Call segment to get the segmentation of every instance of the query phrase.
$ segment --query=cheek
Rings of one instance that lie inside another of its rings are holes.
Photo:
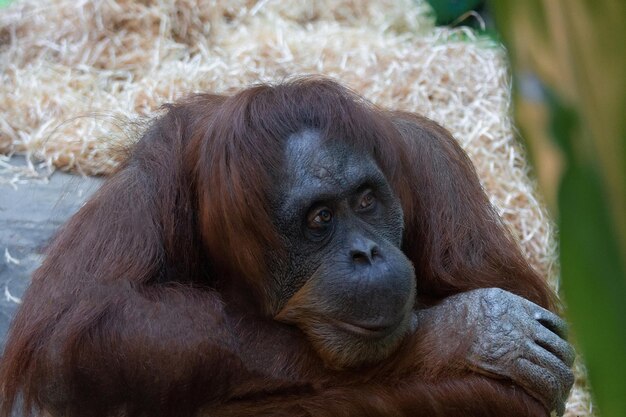
[[[389,212],[385,217],[384,223],[385,225],[384,234],[386,239],[393,244],[397,248],[401,247],[403,234],[404,230],[404,224],[403,213],[399,206],[393,208]]]
[[[327,255],[314,248],[309,248],[302,245],[297,246],[290,243],[285,243],[285,251],[278,254],[270,254],[269,264],[270,266],[272,286],[276,288],[275,292],[276,296],[273,304],[274,308],[273,311],[277,314],[294,295],[313,277]]]
[[[397,199],[390,197],[382,200],[374,216],[368,222],[371,233],[377,237],[385,240],[395,247],[400,248],[401,246],[404,228],[404,220],[403,211]]]
[[[404,227],[403,223],[397,221],[395,222],[389,222],[385,230],[381,232],[382,237],[394,246],[400,248],[402,245]]]

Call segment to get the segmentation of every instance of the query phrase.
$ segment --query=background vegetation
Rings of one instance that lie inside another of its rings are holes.
[[[490,2],[498,28],[510,53],[515,80],[515,116],[535,166],[540,186],[558,221],[560,240],[561,285],[568,316],[587,365],[595,401],[603,417],[626,417],[626,89],[626,49],[623,42],[626,38],[626,2],[615,0],[500,0]]]

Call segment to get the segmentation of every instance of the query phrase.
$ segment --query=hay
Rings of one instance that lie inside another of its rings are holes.
[[[422,113],[449,128],[472,159],[491,200],[517,238],[532,264],[556,286],[558,269],[553,226],[537,196],[535,186],[528,178],[528,167],[509,118],[510,86],[504,52],[498,45],[478,37],[469,29],[434,28],[426,5],[412,0],[318,0],[314,1],[148,0],[21,0],[0,12],[0,153],[23,153],[31,160],[44,161],[48,166],[93,175],[110,173],[121,161],[117,148],[136,139],[136,133],[119,130],[120,120],[143,120],[153,114],[159,105],[194,91],[228,92],[259,81],[275,81],[298,74],[319,73],[334,77],[381,106]],[[578,383],[569,403],[567,416],[591,416],[587,394]]]

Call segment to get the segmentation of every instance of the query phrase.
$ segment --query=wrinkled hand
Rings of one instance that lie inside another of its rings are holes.
[[[550,411],[555,410],[559,416],[563,414],[567,398],[575,377],[570,369],[575,357],[574,349],[565,340],[567,332],[566,323],[555,314],[523,298],[498,288],[474,290],[449,297],[440,304],[432,308],[418,312],[418,321],[427,320],[447,334],[452,330],[456,336],[468,336],[469,349],[466,358],[470,367],[476,371],[510,379],[544,404]]]

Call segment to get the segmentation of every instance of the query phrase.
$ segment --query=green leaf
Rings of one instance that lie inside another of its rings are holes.
[[[626,283],[620,260],[615,230],[612,224],[604,185],[596,169],[576,162],[575,158],[568,158],[569,164],[564,173],[558,197],[559,208],[560,252],[563,279],[561,285],[568,307],[568,314],[580,339],[596,401],[603,417],[617,417],[626,416],[626,406],[624,386],[626,371]],[[575,135],[576,117],[572,111],[567,111],[553,102],[554,132],[560,143],[568,144],[570,138]]]
[[[560,147],[562,162],[535,155],[536,171],[541,179],[544,173],[554,172],[556,161],[562,166],[557,196],[548,196],[549,201],[556,201],[560,240],[561,287],[571,321],[586,363],[596,405],[602,417],[626,417],[626,218],[626,86],[626,52],[622,46],[626,35],[626,2],[606,0],[499,0],[491,2],[497,23],[511,56],[515,74],[535,74],[549,91],[541,105],[550,113],[551,127],[521,126],[521,131],[534,134],[526,139],[535,149],[545,152],[548,146],[536,146],[552,140]],[[530,102],[523,94],[516,94],[517,110]],[[544,167],[546,159],[554,165]]]

